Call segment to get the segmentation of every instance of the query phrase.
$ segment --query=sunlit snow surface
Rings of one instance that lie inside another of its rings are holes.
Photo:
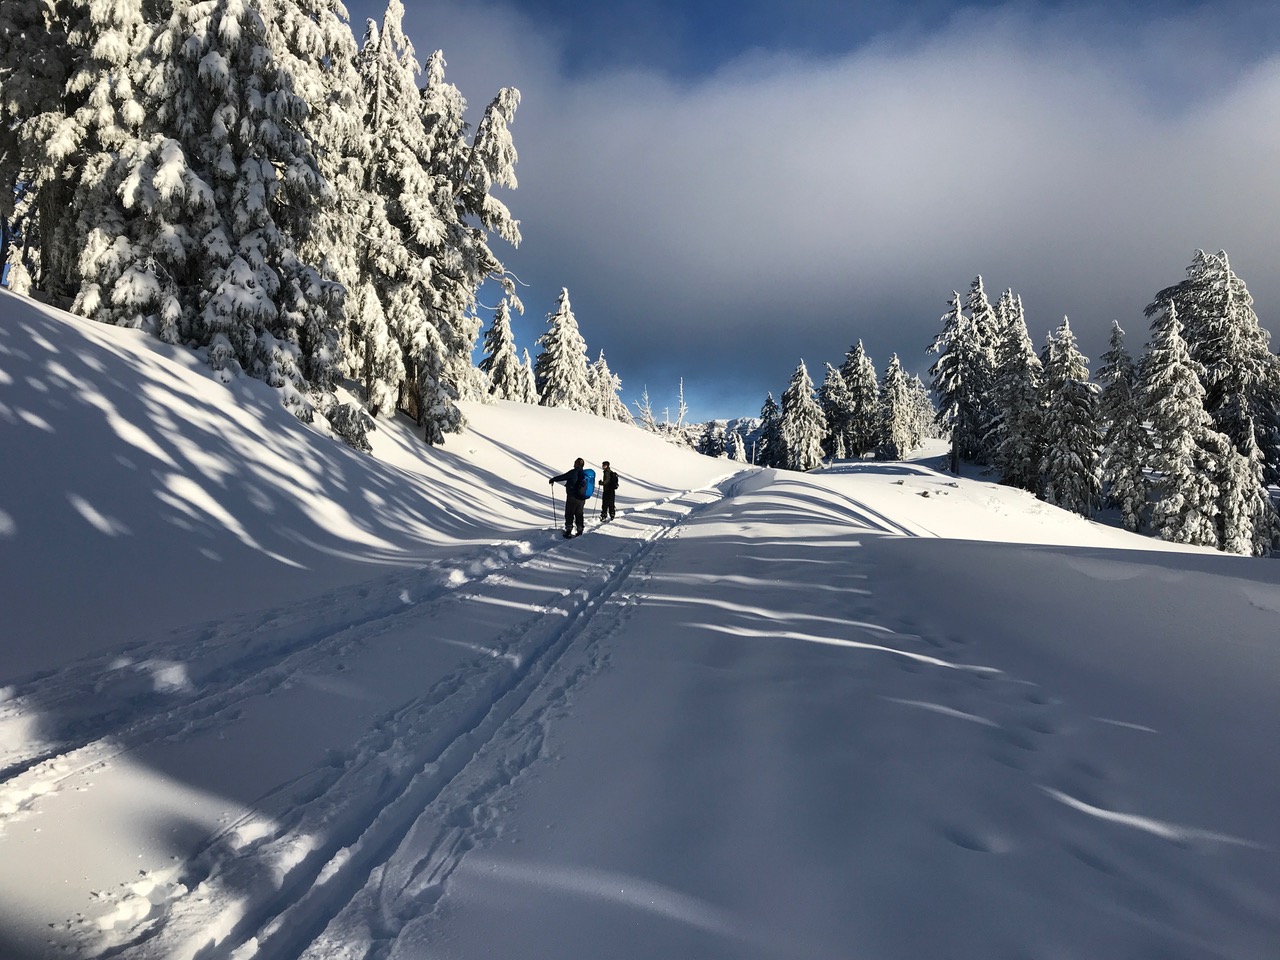
[[[470,428],[435,451],[421,445],[408,422],[382,423],[369,458],[292,419],[257,381],[216,382],[193,354],[0,294],[0,610],[0,957],[412,960],[419,958],[1115,958],[1276,958],[1280,936],[1279,566],[1162,544],[1064,513],[980,476],[948,477],[928,458],[904,464],[846,463],[807,475],[761,471],[680,451],[637,430],[558,410],[466,404]],[[566,543],[554,531],[563,490],[546,483],[578,457],[611,461],[622,475],[618,519]]]

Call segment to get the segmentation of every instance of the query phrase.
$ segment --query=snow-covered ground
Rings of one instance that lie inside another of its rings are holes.
[[[468,432],[431,451],[403,423],[383,424],[369,458],[293,420],[258,381],[219,386],[189,352],[0,295],[0,957],[400,960],[423,958],[972,958],[978,960],[1267,958],[1280,956],[1280,565],[1166,545],[1075,517],[978,478],[954,479],[921,462],[844,464],[806,475],[761,471],[680,451],[638,430],[563,411],[467,404]],[[578,457],[611,461],[623,476],[617,520],[570,542],[557,537],[549,477]]]

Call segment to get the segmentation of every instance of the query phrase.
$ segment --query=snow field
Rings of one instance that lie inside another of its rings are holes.
[[[468,405],[469,428],[442,449],[426,450],[401,420],[383,423],[366,458],[291,420],[261,383],[218,383],[187,353],[0,295],[0,417],[7,446],[0,477],[0,958],[194,958],[201,960],[411,960],[492,956],[653,958],[1105,958],[1273,960],[1280,937],[1280,717],[1275,701],[1280,576],[1274,563],[1175,547],[1079,518],[977,477],[949,477],[924,462],[837,464],[810,474],[743,469],[683,452],[639,431],[573,413],[508,404]],[[546,480],[578,457],[612,461],[622,474],[618,520],[565,543]]]

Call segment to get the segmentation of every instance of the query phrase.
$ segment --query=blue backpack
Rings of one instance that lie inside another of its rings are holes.
[[[596,475],[593,469],[588,468],[584,470],[585,484],[585,492],[582,499],[590,499],[594,494]]]

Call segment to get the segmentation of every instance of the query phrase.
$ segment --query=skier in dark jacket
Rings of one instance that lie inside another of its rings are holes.
[[[564,482],[566,486],[566,494],[563,537],[567,538],[583,534],[587,484],[583,458],[577,458],[572,469],[560,475],[549,478],[549,483]],[[571,529],[576,525],[576,534],[571,533]]]
[[[603,471],[601,481],[601,509],[600,520],[604,522],[615,518],[615,496],[619,481],[618,474],[611,469],[609,461],[603,461],[602,466]]]

